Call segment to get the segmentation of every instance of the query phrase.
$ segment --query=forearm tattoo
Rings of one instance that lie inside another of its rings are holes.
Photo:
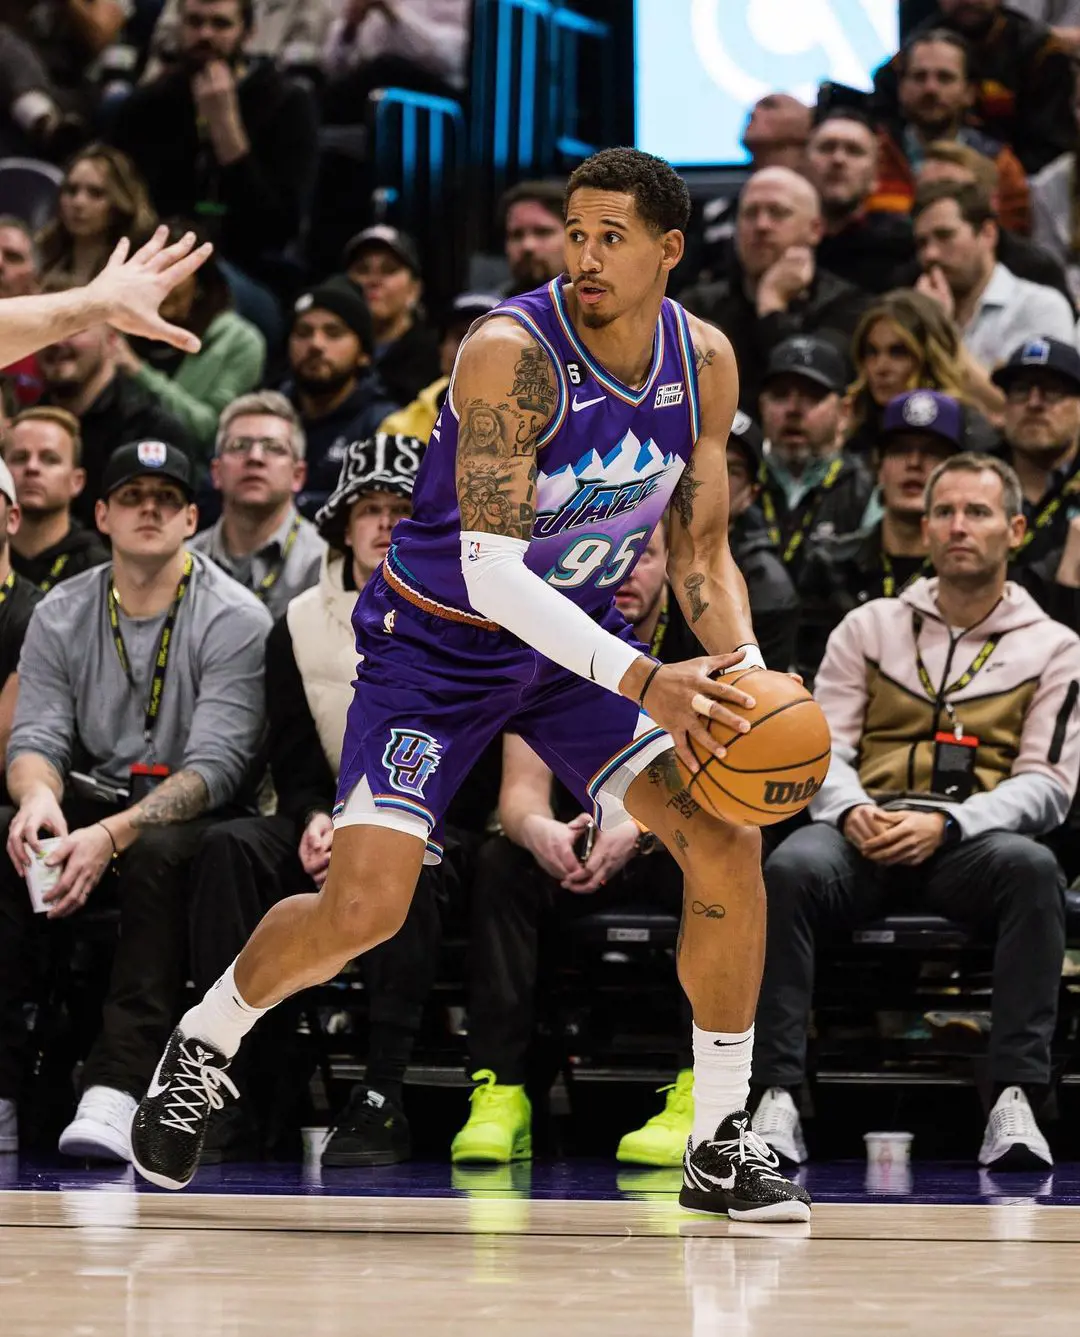
[[[186,822],[192,820],[205,812],[209,804],[209,793],[203,777],[194,771],[181,770],[168,777],[132,810],[131,824],[136,830]]]
[[[695,625],[710,605],[702,599],[701,590],[706,578],[703,572],[691,572],[684,580],[683,585],[690,601],[691,623]]]
[[[696,492],[704,485],[695,479],[695,465],[693,455],[691,455],[676,485],[672,495],[672,506],[684,528],[689,529],[692,524]]]

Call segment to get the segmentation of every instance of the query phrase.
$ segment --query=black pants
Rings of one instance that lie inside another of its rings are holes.
[[[294,823],[284,817],[257,817],[222,822],[207,832],[195,859],[191,877],[190,928],[192,970],[197,992],[203,993],[234,960],[267,910],[286,896],[315,890],[312,882],[303,871],[297,855],[299,835]],[[363,976],[370,995],[369,1018],[372,1031],[381,1024],[415,1032],[419,1028],[423,1007],[431,989],[437,967],[441,933],[437,894],[441,878],[439,869],[423,869],[406,921],[397,935],[360,958]]]
[[[1056,1020],[1065,939],[1063,875],[1052,853],[1029,837],[998,831],[946,848],[916,869],[886,869],[864,858],[834,827],[817,822],[794,833],[765,863],[768,921],[765,968],[756,1022],[753,1079],[756,1086],[798,1086],[805,1075],[807,1029],[813,989],[816,942],[833,931],[853,928],[895,908],[926,909],[958,922],[991,929],[995,936],[990,1062],[992,1080],[998,1084],[1046,1085],[1050,1076],[1050,1045]]]
[[[503,836],[494,836],[480,849],[472,891],[472,935],[469,1004],[469,1053],[471,1070],[492,1069],[501,1084],[522,1085],[526,1082],[527,1058],[536,1020],[537,984],[543,953],[541,944],[544,932],[605,909],[637,905],[681,915],[682,903],[682,873],[666,851],[633,858],[607,885],[588,895],[567,892],[540,868],[530,853]],[[690,1067],[690,1012],[684,998],[686,1048],[679,1053],[678,1067]],[[672,988],[680,989],[672,970]]]
[[[111,903],[119,908],[119,933],[100,1030],[83,1070],[83,1088],[102,1084],[141,1099],[177,1017],[186,971],[187,880],[190,862],[212,818],[143,830],[138,841],[106,872],[87,903],[92,908]],[[52,948],[70,943],[69,928],[77,932],[80,911],[68,921],[50,921],[32,912],[27,887],[5,852],[0,852],[0,1097],[18,1099],[23,1074],[26,1033],[21,1007],[39,991],[37,935],[46,935]],[[116,810],[71,799],[62,808],[72,831]],[[5,840],[15,810],[0,807],[0,846]]]

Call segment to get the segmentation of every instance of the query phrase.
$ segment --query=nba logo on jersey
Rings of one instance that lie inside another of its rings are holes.
[[[400,793],[422,799],[425,783],[438,767],[442,759],[442,745],[429,734],[393,728],[382,758],[391,786]]]
[[[467,558],[471,563],[479,560],[481,553],[481,544],[477,541],[470,541],[468,545]]]
[[[655,409],[680,405],[684,398],[684,386],[682,382],[661,385],[658,387],[654,404]]]

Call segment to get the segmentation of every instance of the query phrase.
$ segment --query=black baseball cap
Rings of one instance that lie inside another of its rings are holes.
[[[1080,394],[1080,352],[1070,343],[1047,337],[1031,340],[1013,350],[1005,364],[993,372],[991,378],[993,382],[1003,389],[1007,389],[1011,381],[1019,375],[1031,370],[1044,370],[1055,374],[1067,381],[1073,386],[1075,393]]]
[[[148,439],[129,443],[115,449],[106,463],[101,482],[101,499],[105,500],[117,489],[135,479],[143,477],[157,477],[167,479],[180,487],[189,501],[194,499],[194,473],[190,459],[181,449],[162,440]]]
[[[764,443],[763,433],[757,424],[751,417],[741,410],[736,410],[727,444],[741,452],[746,460],[753,478],[757,478],[763,461]]]
[[[360,289],[342,274],[332,278],[302,294],[295,303],[293,313],[293,324],[301,316],[314,309],[326,310],[335,315],[354,333],[365,353],[372,357],[375,350],[374,330],[369,308]]]
[[[831,392],[843,392],[849,380],[847,361],[839,349],[827,339],[812,335],[797,335],[784,340],[772,350],[767,363],[763,380],[763,385],[773,378],[783,375],[796,375],[824,387]]]
[[[347,269],[362,250],[381,247],[392,252],[417,278],[422,274],[419,253],[415,243],[408,234],[395,227],[383,223],[368,227],[352,237],[346,245],[343,257],[343,264]]]

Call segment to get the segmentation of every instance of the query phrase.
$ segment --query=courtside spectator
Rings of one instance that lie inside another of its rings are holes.
[[[914,200],[916,181],[928,145],[936,141],[955,142],[972,148],[994,161],[998,172],[997,203],[999,222],[1004,229],[1028,234],[1031,224],[1029,187],[1023,166],[1008,147],[967,123],[978,93],[966,40],[948,29],[934,29],[911,38],[899,55],[898,115],[879,129],[879,179],[869,207],[909,215]]]
[[[1080,128],[1080,80],[1074,79],[1072,110],[1074,130],[1071,147],[1045,166],[1032,180],[1033,224],[1032,238],[1065,265],[1074,298],[1080,299],[1080,186],[1078,182],[1076,142]]]
[[[12,215],[0,215],[0,298],[23,296],[38,292],[40,287],[40,257],[32,231],[24,221]],[[15,394],[20,405],[26,406],[35,402],[40,395],[42,386],[40,372],[35,355],[29,355],[0,372],[12,381]]]
[[[989,1051],[991,1105],[978,1162],[991,1169],[1045,1169],[1053,1160],[1034,1114],[1050,1089],[1050,1058],[1065,941],[1063,875],[1052,852],[1036,839],[1062,823],[1076,791],[1080,746],[1075,697],[1080,671],[1080,638],[1048,618],[1025,592],[1007,580],[1007,565],[1025,530],[1019,486],[1009,467],[989,457],[961,454],[938,465],[927,486],[925,526],[935,578],[920,579],[896,598],[874,600],[847,616],[831,637],[814,691],[830,725],[834,748],[829,776],[810,809],[813,820],[781,844],[764,866],[769,913],[763,986],[757,1014],[752,1079],[763,1092],[754,1128],[783,1157],[798,1162],[808,1158],[794,1098],[804,1081],[816,942],[881,916],[891,906],[920,907],[987,930],[995,937]]]
[[[501,291],[501,296],[513,296],[530,291],[564,273],[564,243],[565,183],[560,181],[527,181],[510,188],[500,199],[498,210],[510,278]]]
[[[358,592],[381,566],[395,522],[411,514],[411,490],[424,448],[416,439],[380,436],[351,445],[337,486],[318,520],[327,542],[316,584],[292,601],[269,635],[266,662],[269,761],[279,804],[275,817],[239,819],[214,827],[206,836],[192,871],[192,967],[196,988],[216,979],[271,904],[285,896],[322,888],[334,832],[331,817],[357,655],[351,617]],[[366,1074],[338,1115],[322,1161],[326,1165],[388,1164],[409,1158],[411,1134],[401,1106],[404,1075],[437,964],[440,932],[436,895],[440,873],[425,868],[401,931],[362,959],[361,968],[369,1003],[369,1037]],[[211,1123],[208,1138],[213,1160],[233,1159],[258,1139],[253,1102],[244,1099]],[[242,1058],[230,1072],[244,1093],[257,1075],[257,1062]]]
[[[896,395],[919,388],[943,392],[966,405],[966,441],[968,448],[986,448],[996,441],[996,432],[984,414],[997,418],[1004,406],[1003,392],[993,384],[987,371],[967,353],[955,324],[934,299],[912,289],[899,289],[881,296],[866,312],[851,343],[856,375],[848,394],[852,417],[846,444],[848,451],[861,455],[873,449],[878,440],[885,407]]]
[[[333,14],[332,0],[253,0],[251,26],[244,44],[244,54],[252,59],[273,61],[282,70],[306,70],[318,68]],[[143,82],[150,81],[179,62],[183,48],[182,33],[182,0],[165,0],[150,38],[150,55],[142,77]]]
[[[44,593],[56,585],[108,560],[108,552],[97,531],[82,526],[71,514],[72,503],[86,488],[86,474],[81,465],[82,445],[78,420],[63,409],[42,406],[25,410],[12,421],[1,450],[20,496],[21,524],[12,541],[11,561],[16,570]]]
[[[400,403],[408,403],[439,374],[438,338],[423,319],[423,290],[420,259],[413,239],[396,228],[380,224],[365,229],[347,243],[343,262],[349,278],[362,292],[371,316],[375,345],[374,364],[391,398]]]
[[[845,397],[847,370],[845,358],[829,341],[809,335],[788,339],[774,350],[767,364],[760,399],[760,420],[769,446],[761,476],[760,502],[771,538],[777,546],[784,565],[797,572],[806,542],[821,535],[847,533],[859,527],[872,491],[872,483],[862,463],[843,451],[848,415]]]
[[[978,187],[944,182],[919,187],[913,211],[916,247],[922,273],[916,288],[936,301],[959,326],[965,346],[972,356],[988,370],[1004,360],[1017,344],[1043,335],[1069,341],[1074,338],[1074,320],[1070,304],[1059,291],[1018,278],[996,259],[998,226],[990,200]]]
[[[300,232],[306,192],[313,175],[317,148],[314,106],[309,90],[283,76],[271,62],[248,62],[242,50],[252,19],[250,0],[180,0],[181,52],[178,68],[136,89],[120,107],[111,139],[132,158],[149,185],[150,194],[160,216],[196,217],[212,235],[222,258],[249,274],[256,273],[264,256],[280,253]]]
[[[439,343],[440,376],[422,390],[414,400],[403,408],[392,413],[380,424],[379,431],[386,434],[412,436],[427,443],[446,396],[458,349],[472,323],[488,313],[497,305],[500,299],[492,294],[462,293],[455,298],[444,318]]]
[[[239,798],[264,726],[264,642],[272,620],[263,606],[210,562],[185,547],[196,528],[192,465],[183,453],[156,440],[123,445],[108,461],[97,506],[97,524],[112,540],[112,565],[92,569],[53,590],[35,611],[20,660],[20,699],[8,748],[8,790],[14,804],[1,817],[9,858],[0,861],[0,1098],[10,1111],[20,1094],[25,1029],[20,1004],[35,996],[38,935],[58,949],[54,920],[77,914],[90,902],[119,905],[120,930],[99,1034],[82,1071],[82,1093],[76,1115],[59,1140],[64,1154],[127,1161],[131,1116],[155,1068],[158,1050],[176,1017],[187,972],[188,875],[191,859],[213,815]],[[60,871],[47,918],[34,916],[23,875],[43,833],[62,839],[49,858]]]
[[[42,596],[37,587],[14,570],[11,561],[11,543],[20,526],[20,510],[13,478],[5,463],[0,459],[0,747],[5,755],[15,713],[18,691],[18,663],[29,622],[35,607]],[[16,1149],[4,1144],[8,1131],[0,1102],[0,1153]]]
[[[930,573],[922,524],[925,488],[932,471],[945,458],[965,449],[964,409],[956,399],[935,390],[915,389],[898,394],[887,403],[871,457],[883,513],[879,521],[851,534],[821,537],[809,543],[799,575],[798,671],[811,685],[823,657],[829,636],[847,613],[872,599],[898,596],[921,576]]]
[[[55,217],[43,228],[38,239],[42,276],[81,285],[86,284],[102,269],[121,238],[128,237],[134,249],[147,241],[158,223],[144,182],[127,155],[107,144],[97,142],[81,150],[68,164],[59,190]]]
[[[82,466],[86,472],[86,488],[73,502],[73,513],[84,523],[92,525],[95,505],[106,461],[119,444],[139,439],[157,438],[178,446],[194,456],[194,447],[181,423],[152,393],[122,373],[118,366],[118,336],[108,325],[98,325],[42,349],[37,356],[45,387],[40,404],[65,409],[79,420],[82,443]]]
[[[680,300],[691,312],[720,326],[732,342],[739,369],[741,407],[755,413],[763,368],[773,348],[791,335],[831,333],[846,347],[870,298],[865,293],[817,265],[816,250],[824,229],[819,198],[813,186],[791,168],[771,167],[758,172],[746,183],[739,198],[735,262],[729,274],[716,281],[693,286],[680,293]]]
[[[324,283],[302,295],[296,302],[288,345],[291,379],[283,389],[299,413],[307,443],[307,481],[298,502],[305,514],[313,514],[333,490],[349,444],[372,436],[388,414],[400,406],[391,399],[373,365],[375,346],[370,313],[361,294],[344,276]]]
[[[1014,468],[1021,485],[1026,530],[1013,557],[1014,563],[1029,566],[1065,544],[1070,522],[1080,511],[1080,356],[1073,344],[1050,339],[1035,339],[1012,350],[1008,362],[994,373],[994,380],[1005,392],[1002,457]]]
[[[1071,149],[1074,133],[1069,112],[1072,78],[1068,54],[1047,28],[1006,6],[1002,0],[939,0],[939,8],[909,34],[908,43],[927,32],[943,28],[957,32],[968,43],[977,77],[977,94],[973,110],[985,132],[1012,148],[1028,174],[1035,173],[1060,153]],[[883,65],[875,74],[874,109],[885,122],[894,119],[898,111],[898,81],[903,53]]]
[[[214,486],[222,496],[222,514],[213,527],[196,535],[189,545],[192,550],[204,553],[265,604],[275,619],[283,613],[290,600],[316,582],[326,547],[311,523],[299,515],[293,500],[305,485],[305,437],[296,411],[284,396],[274,391],[262,391],[239,397],[222,415],[211,473]]]
[[[815,126],[807,145],[805,170],[808,178],[820,194],[824,232],[816,250],[819,265],[866,292],[880,293],[893,286],[892,271],[915,258],[910,222],[892,213],[876,212],[872,200],[878,173],[878,144],[871,125],[858,112],[836,108]]]
[[[207,463],[212,452],[221,411],[236,398],[255,389],[261,383],[266,359],[266,341],[258,329],[235,311],[230,287],[214,255],[167,296],[161,308],[164,318],[196,335],[201,341],[200,352],[186,354],[158,341],[129,339],[116,335],[116,359],[120,370],[145,389],[182,424],[197,449],[200,463]],[[174,222],[169,226],[170,245],[191,230],[203,241],[200,228]]]

